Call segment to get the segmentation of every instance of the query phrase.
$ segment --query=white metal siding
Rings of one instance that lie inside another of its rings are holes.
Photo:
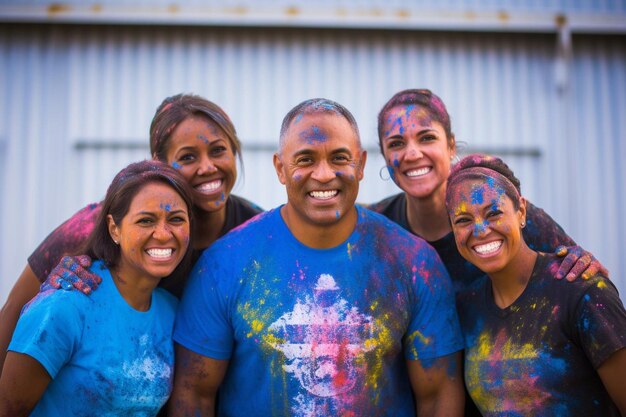
[[[493,0],[424,0],[417,2],[410,0],[330,0],[313,2],[304,0],[217,0],[213,1],[191,0],[172,2],[168,0],[149,0],[145,1],[111,0],[94,3],[72,0],[62,2],[34,0],[10,1],[0,0],[0,22],[63,23],[138,25],[160,24],[165,25],[229,26],[242,27],[296,27],[431,30],[454,31],[500,31],[553,33],[564,28],[577,33],[626,33],[626,4],[625,0],[595,1],[549,0],[545,1]]]
[[[313,2],[306,0],[179,0],[174,2],[170,0],[101,0],[96,3],[87,3],[83,0],[66,0],[62,1],[38,0],[0,0],[0,5],[12,5],[24,8],[47,7],[50,13],[61,13],[73,7],[81,6],[92,9],[95,13],[105,11],[110,7],[123,7],[130,11],[134,8],[148,8],[167,7],[172,14],[188,6],[203,9],[226,9],[241,14],[257,9],[287,10],[292,14],[297,14],[299,10],[317,10],[342,11],[359,10],[363,13],[368,12],[382,14],[389,11],[400,10],[411,11],[415,13],[425,10],[469,11],[548,11],[565,12],[569,11],[601,12],[626,12],[626,2],[622,0],[505,0],[345,0],[318,0]]]
[[[376,112],[394,92],[409,87],[429,87],[447,102],[457,139],[468,143],[468,148],[499,152],[521,177],[524,193],[536,204],[546,209],[580,244],[594,252],[610,269],[624,299],[626,263],[620,245],[626,226],[620,219],[620,209],[626,206],[623,181],[626,173],[621,161],[626,160],[624,114],[626,91],[626,48],[620,37],[574,37],[574,51],[568,74],[569,90],[558,91],[555,75],[556,40],[554,35],[475,34],[398,31],[169,27],[1,25],[0,34],[0,175],[3,203],[0,207],[0,303],[27,261],[26,257],[50,230],[86,203],[100,199],[114,174],[127,163],[148,157],[148,128],[153,112],[164,97],[181,92],[194,92],[217,102],[231,115],[244,144],[245,177],[234,191],[269,209],[285,200],[284,190],[277,181],[271,161],[282,116],[303,98],[328,97],[345,105],[356,115],[369,156],[359,201],[371,202],[398,191],[392,182],[379,180],[378,171],[383,165],[376,146]]]

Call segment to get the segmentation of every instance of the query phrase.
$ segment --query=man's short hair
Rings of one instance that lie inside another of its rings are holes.
[[[283,149],[286,132],[294,120],[299,121],[302,116],[313,114],[333,114],[345,118],[349,123],[356,136],[359,147],[361,148],[360,135],[357,123],[354,117],[348,109],[342,105],[334,101],[323,98],[314,98],[303,101],[290,110],[284,118],[281,127],[279,145],[279,153]]]

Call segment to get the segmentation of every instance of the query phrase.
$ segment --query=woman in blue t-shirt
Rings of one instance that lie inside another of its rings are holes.
[[[91,415],[96,409],[99,416],[126,415],[154,416],[166,401],[172,389],[174,357],[172,335],[177,301],[175,297],[163,289],[157,287],[162,279],[172,279],[188,273],[191,253],[190,234],[193,229],[192,212],[192,190],[185,178],[175,169],[158,161],[144,161],[130,165],[118,173],[109,187],[93,230],[80,253],[87,253],[94,261],[89,269],[100,281],[99,289],[88,296],[79,291],[50,290],[42,292],[25,307],[13,335],[0,380],[0,416],[48,416]]]
[[[462,256],[486,274],[473,288],[462,291],[456,296],[465,345],[465,384],[472,398],[484,416],[519,415],[615,416],[626,415],[626,313],[615,288],[605,276],[597,275],[570,283],[554,279],[554,255],[535,251],[529,247],[522,232],[527,226],[527,201],[521,195],[520,183],[508,166],[498,158],[476,154],[463,158],[452,170],[447,182],[446,203],[457,247]]]
[[[241,144],[233,124],[226,112],[216,104],[200,96],[188,94],[179,94],[166,98],[157,108],[150,126],[150,152],[152,157],[176,168],[193,188],[196,220],[194,234],[194,259],[198,258],[200,252],[211,245],[217,238],[261,212],[261,208],[243,198],[230,193],[237,180],[237,159],[241,160]],[[28,263],[9,294],[6,302],[0,311],[0,372],[9,340],[22,307],[38,293],[41,284],[58,264],[49,283],[57,287],[61,285],[59,277],[65,276],[64,285],[73,285],[85,293],[90,293],[97,285],[97,279],[87,268],[91,261],[87,256],[72,258],[62,256],[73,253],[81,253],[78,249],[92,230],[101,208],[101,203],[92,203],[83,208],[49,234],[28,258]],[[164,281],[160,285],[179,298],[186,282],[186,276]]]

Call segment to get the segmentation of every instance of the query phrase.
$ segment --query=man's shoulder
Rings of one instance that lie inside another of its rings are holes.
[[[203,251],[202,257],[205,257],[207,253],[212,253],[226,250],[231,252],[235,247],[243,246],[251,248],[257,246],[255,243],[264,241],[271,233],[277,229],[277,225],[280,220],[280,212],[279,207],[265,212],[262,212],[227,233],[215,241],[210,247]]]
[[[418,257],[426,257],[439,259],[434,248],[422,238],[411,233],[385,216],[381,214],[359,206],[359,222],[357,226],[360,232],[366,239],[370,239],[387,248],[386,252],[388,256],[410,260],[414,260]]]

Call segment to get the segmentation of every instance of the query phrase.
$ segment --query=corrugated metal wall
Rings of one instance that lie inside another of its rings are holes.
[[[393,183],[380,180],[378,173],[383,164],[376,147],[376,113],[388,97],[401,88],[427,87],[438,93],[448,105],[457,139],[466,142],[468,148],[497,152],[505,157],[521,179],[526,196],[555,217],[577,241],[595,253],[610,268],[624,300],[626,263],[620,243],[626,232],[626,223],[619,220],[626,198],[623,191],[625,148],[626,46],[618,36],[575,36],[564,89],[560,91],[555,74],[557,43],[555,35],[496,34],[392,31],[123,26],[0,25],[0,177],[3,203],[0,207],[0,298],[2,302],[36,244],[56,225],[87,203],[101,198],[114,174],[127,163],[147,157],[148,127],[155,108],[164,97],[181,92],[195,92],[216,101],[231,115],[244,143],[245,177],[234,191],[269,209],[285,200],[283,191],[270,164],[283,114],[303,99],[322,96],[337,100],[352,110],[360,124],[363,140],[371,151],[359,201],[371,202],[397,191]]]
[[[25,8],[41,6],[48,7],[59,12],[65,11],[73,6],[81,6],[93,8],[100,10],[110,7],[123,7],[131,9],[135,7],[152,7],[164,6],[174,10],[189,7],[236,8],[241,13],[252,8],[302,8],[358,10],[365,10],[378,8],[379,12],[387,10],[401,9],[418,11],[426,9],[483,11],[487,10],[538,11],[564,11],[575,12],[579,11],[602,12],[626,12],[626,5],[623,0],[603,0],[597,1],[581,0],[431,0],[318,0],[313,3],[307,0],[180,0],[176,1],[166,0],[101,0],[97,2],[86,3],[82,0],[67,0],[54,2],[49,0],[0,0],[0,4],[14,5]]]

